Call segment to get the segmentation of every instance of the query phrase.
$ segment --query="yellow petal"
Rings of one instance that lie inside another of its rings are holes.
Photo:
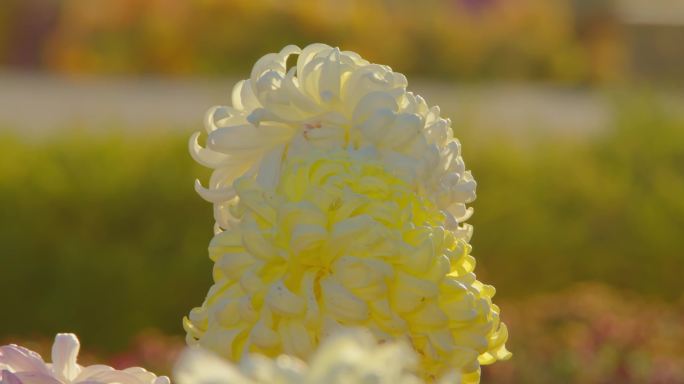
[[[333,279],[329,278],[325,278],[321,280],[321,285],[324,309],[330,313],[335,318],[341,321],[348,321],[354,323],[358,323],[367,320],[370,315],[370,310],[367,304],[350,292],[339,283]]]
[[[305,300],[292,292],[285,286],[282,280],[279,280],[272,284],[266,296],[265,302],[274,312],[284,316],[295,316],[302,315],[306,308],[306,304]]]

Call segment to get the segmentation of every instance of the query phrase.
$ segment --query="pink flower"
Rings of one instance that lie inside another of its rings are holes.
[[[126,384],[170,384],[169,379],[165,376],[158,377],[142,368],[136,367],[128,368],[120,371],[105,365],[94,365],[86,367],[77,364],[77,357],[80,347],[79,339],[73,334],[57,334],[52,349],[52,363],[45,363],[39,354],[23,347],[15,345],[7,345],[0,347],[0,384],[70,384],[74,383],[101,384],[117,383]]]

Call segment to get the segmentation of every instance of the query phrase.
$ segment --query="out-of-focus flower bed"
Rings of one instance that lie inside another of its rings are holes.
[[[516,359],[484,368],[484,382],[506,383],[684,383],[684,302],[671,304],[619,292],[601,284],[581,284],[558,293],[545,294],[523,299],[502,301],[502,309],[511,328],[509,343]]]
[[[133,366],[141,366],[153,372],[162,372],[167,375],[171,375],[171,369],[185,346],[184,337],[177,335],[167,335],[155,329],[148,329],[136,335],[128,349],[107,358],[110,365],[120,369]]]

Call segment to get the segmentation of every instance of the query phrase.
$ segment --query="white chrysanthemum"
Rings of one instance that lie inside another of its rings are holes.
[[[361,149],[366,146],[375,146],[388,170],[425,191],[447,215],[447,224],[451,229],[470,215],[465,205],[475,198],[475,182],[465,167],[460,154],[460,144],[452,135],[449,119],[441,118],[439,107],[429,107],[423,98],[406,90],[407,82],[405,77],[386,66],[369,63],[358,55],[322,44],[312,44],[301,50],[295,46],[287,46],[281,52],[264,55],[254,66],[250,78],[239,82],[232,91],[232,106],[213,107],[206,115],[206,128],[208,135],[205,149],[198,144],[199,132],[193,136],[190,143],[191,152],[196,161],[214,170],[207,189],[198,182],[195,187],[204,198],[214,203],[218,231],[229,228],[233,219],[227,208],[237,195],[232,182],[242,175],[254,175],[263,188],[274,188],[280,173],[279,165],[283,159],[312,147]],[[288,68],[288,58],[298,54],[296,65]]]
[[[440,117],[438,107],[429,108],[422,98],[406,91],[406,78],[387,67],[368,63],[357,55],[316,43],[302,50],[290,45],[277,54],[266,55],[256,63],[250,79],[238,83],[233,92],[233,107],[215,107],[208,112],[206,148],[199,146],[197,133],[191,140],[191,153],[201,163],[214,170],[207,190],[197,183],[197,192],[214,203],[217,233],[208,249],[214,263],[214,283],[201,307],[194,308],[184,320],[188,344],[199,344],[235,362],[254,352],[273,357],[283,353],[309,360],[320,343],[338,328],[365,327],[383,342],[405,338],[419,355],[419,375],[429,381],[456,372],[466,384],[479,382],[480,365],[508,358],[506,326],[500,322],[498,307],[491,302],[495,289],[478,281],[474,273],[475,260],[470,254],[471,227],[462,223],[471,214],[466,204],[475,198],[475,183],[460,157],[460,145],[452,134],[449,121]],[[288,56],[299,54],[296,65],[288,69]]]
[[[421,381],[411,372],[415,369],[417,359],[409,347],[402,343],[393,342],[380,345],[367,333],[357,332],[345,332],[329,338],[317,351],[308,365],[294,356],[282,355],[274,359],[255,354],[248,356],[237,365],[233,365],[202,348],[195,347],[188,348],[181,356],[174,371],[175,381],[179,384],[357,384],[367,383],[384,384],[417,384]],[[458,383],[457,379],[449,383]]]
[[[0,383],[5,384],[74,384],[78,383],[89,384],[170,384],[166,376],[156,376],[142,368],[136,367],[121,370],[117,370],[105,365],[94,365],[86,367],[77,364],[77,356],[81,345],[74,334],[57,334],[52,348],[52,363],[45,363],[39,354],[17,345],[7,345],[0,347],[0,372],[2,376]]]
[[[444,230],[445,215],[431,201],[415,191],[413,185],[387,171],[376,151],[314,150],[289,157],[282,166],[282,174],[274,191],[266,190],[250,177],[242,177],[234,183],[238,198],[230,211],[238,221],[230,228],[216,235],[210,245],[210,256],[214,263],[214,283],[202,306],[192,310],[184,322],[189,344],[199,344],[237,362],[249,352],[259,352],[271,356],[284,353],[308,359],[321,341],[341,327],[364,327],[370,329],[379,340],[386,341],[406,338],[421,356],[421,373],[425,378],[442,376],[453,369],[468,375],[468,382],[477,381],[479,366],[509,356],[504,344],[507,338],[507,329],[499,320],[499,309],[490,301],[495,289],[477,281],[473,271],[476,261],[469,255],[468,232]]]

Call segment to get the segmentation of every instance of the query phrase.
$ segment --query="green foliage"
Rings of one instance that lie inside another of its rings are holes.
[[[193,306],[199,305],[211,283],[211,265],[206,252],[213,222],[210,204],[201,200],[192,189],[193,178],[207,180],[208,172],[195,165],[187,154],[186,136],[156,133],[152,135],[118,135],[69,133],[37,142],[7,134],[0,138],[0,244],[0,289],[5,310],[0,318],[0,339],[12,335],[52,334],[58,331],[76,331],[87,345],[119,350],[142,328],[157,327],[166,333],[182,334],[181,319]],[[479,183],[475,214],[470,222],[475,225],[474,252],[480,263],[477,270],[482,280],[496,286],[502,299],[559,289],[581,280],[595,280],[669,300],[680,296],[684,221],[684,119],[661,109],[657,103],[641,100],[621,100],[616,106],[617,124],[603,136],[594,140],[561,141],[553,138],[541,138],[516,144],[504,137],[485,141],[468,139],[477,134],[467,130],[457,133],[463,139],[466,161]]]
[[[210,206],[197,197],[192,189],[193,179],[205,173],[186,155],[186,139],[178,137],[135,137],[76,135],[65,135],[45,142],[33,143],[10,137],[0,139],[0,199],[4,202],[0,217],[1,267],[4,273],[0,283],[4,305],[12,311],[0,317],[0,332],[24,333],[33,332],[52,334],[59,331],[75,331],[87,344],[117,349],[125,345],[131,335],[146,327],[159,327],[168,332],[179,332],[181,319],[191,306],[199,304],[210,282],[210,264],[205,251],[212,232],[212,215]]]
[[[476,229],[473,243],[476,257],[480,260],[480,273],[487,272],[485,279],[495,285],[502,295],[526,294],[564,287],[574,281],[597,280],[619,287],[672,299],[681,296],[680,268],[684,260],[684,168],[684,119],[669,112],[650,98],[619,98],[615,107],[616,122],[605,135],[595,140],[562,142],[548,137],[519,147],[491,141],[478,148],[466,148],[465,158],[478,181],[478,199],[474,204],[476,212],[471,221]]]

